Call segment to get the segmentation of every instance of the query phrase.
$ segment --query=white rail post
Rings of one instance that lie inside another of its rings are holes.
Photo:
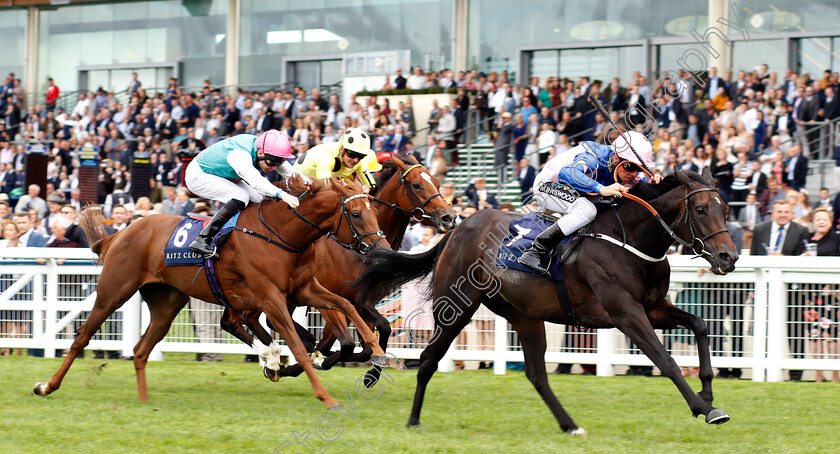
[[[59,318],[57,317],[59,303],[58,298],[58,285],[57,266],[56,259],[52,258],[46,260],[45,266],[46,276],[46,295],[45,302],[46,314],[45,318],[47,328],[56,324]],[[57,330],[54,335],[44,341],[44,358],[55,358],[56,339],[60,335]],[[39,291],[42,286],[38,285]]]
[[[769,269],[765,275],[769,284],[768,291],[768,324],[767,338],[768,340],[766,381],[771,382],[783,382],[783,372],[781,364],[786,348],[787,335],[786,324],[786,306],[788,297],[787,286],[783,279],[782,269]]]
[[[122,354],[123,357],[132,357],[134,353],[134,348],[140,340],[141,334],[141,322],[142,318],[141,311],[141,299],[139,293],[135,293],[121,308],[123,314],[122,321],[122,345],[123,343]]]
[[[597,329],[596,334],[597,349],[596,352],[597,356],[596,361],[596,372],[597,376],[610,377],[615,375],[613,358],[616,352],[616,329],[613,328],[609,329]]]
[[[45,323],[44,310],[46,305],[44,299],[43,288],[44,276],[42,272],[36,272],[32,277],[31,281],[32,291],[32,329],[31,336],[33,340],[42,336],[45,332]]]
[[[753,358],[752,381],[765,381],[767,377],[768,360],[766,347],[768,339],[767,323],[768,317],[768,304],[767,275],[762,269],[755,269],[755,279],[753,305]]]
[[[506,375],[506,370],[507,337],[507,327],[508,323],[505,318],[495,313],[494,334],[494,375]]]

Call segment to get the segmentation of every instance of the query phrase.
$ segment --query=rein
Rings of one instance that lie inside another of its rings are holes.
[[[712,254],[705,250],[705,241],[718,234],[729,232],[726,228],[710,233],[700,238],[697,233],[699,230],[696,225],[694,217],[690,215],[689,204],[689,200],[691,196],[701,192],[712,191],[716,190],[712,188],[702,188],[690,191],[686,187],[686,194],[684,198],[684,211],[676,223],[684,222],[688,225],[692,240],[690,244],[678,236],[662,218],[657,211],[646,201],[634,195],[627,193],[621,195],[645,207],[658,221],[672,239],[685,247],[690,248],[696,255],[692,258],[703,257],[712,257]],[[621,242],[604,234],[594,233],[590,236],[597,239],[602,239],[617,245],[627,250],[637,256],[647,261],[656,262],[662,261],[665,257],[659,258],[655,258],[643,253],[637,249],[626,244],[626,234]],[[619,218],[619,220],[624,235],[624,226]]]
[[[364,234],[359,234],[355,226],[350,220],[350,216],[345,204],[358,198],[366,198],[367,194],[356,194],[346,199],[342,196],[339,196],[341,201],[341,214],[342,218],[336,227],[335,232],[340,228],[342,220],[346,218],[356,244],[342,242],[337,238],[337,234],[331,231],[326,231],[309,220],[295,209],[290,207],[289,208],[296,216],[308,225],[339,244],[346,249],[360,253],[364,255],[378,243],[385,235],[381,230]],[[310,246],[302,247],[298,247],[293,245],[284,239],[267,224],[262,212],[263,203],[268,199],[262,199],[258,205],[258,211],[259,219],[263,226],[271,233],[268,237],[246,228],[236,226],[232,229],[254,236],[279,247],[282,249],[292,253],[302,253],[308,250]],[[378,235],[373,247],[363,242],[364,238],[371,235]],[[297,196],[298,200],[302,200],[311,192],[308,187],[307,190]],[[276,237],[280,242],[272,240],[272,236]]]
[[[419,222],[428,219],[433,219],[431,215],[426,214],[424,208],[431,200],[438,196],[442,197],[442,194],[438,192],[421,201],[412,191],[410,191],[406,182],[406,177],[413,169],[422,167],[422,164],[416,164],[409,167],[400,177],[400,183],[403,188],[403,192],[408,198],[414,209],[410,210],[406,209],[394,203],[387,202],[374,196],[369,196],[370,199],[387,206],[392,209],[411,216],[414,220]]]

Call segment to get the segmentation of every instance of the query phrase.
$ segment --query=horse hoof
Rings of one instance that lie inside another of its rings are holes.
[[[328,407],[327,410],[329,411],[346,412],[346,411],[343,406],[337,403]]]
[[[420,424],[419,420],[410,419],[406,425],[409,428],[419,427],[420,425]]]
[[[311,352],[310,356],[313,367],[318,370],[324,370],[322,366],[326,358],[320,351],[316,351],[312,353]]]
[[[716,408],[710,412],[706,415],[705,422],[709,424],[722,424],[727,422],[730,420],[730,416],[721,410]]]
[[[45,382],[39,382],[34,385],[33,393],[36,395],[45,396],[50,393],[49,388],[49,384]]]
[[[263,372],[264,372],[264,376],[273,382],[278,382],[281,377],[279,370],[274,370],[267,367],[264,367]]]
[[[588,435],[588,432],[584,429],[580,427],[577,427],[569,432],[571,436],[578,437],[584,437]]]
[[[369,371],[365,373],[364,380],[364,385],[368,390],[377,384],[379,378],[378,374],[374,374],[373,371]]]

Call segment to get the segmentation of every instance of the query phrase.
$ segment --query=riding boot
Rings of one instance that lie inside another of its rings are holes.
[[[558,245],[566,236],[556,223],[550,226],[544,231],[538,235],[529,249],[523,253],[518,262],[527,266],[543,274],[547,273],[547,266],[543,267],[541,261],[542,256],[546,255]]]
[[[232,199],[222,206],[200,233],[198,237],[189,245],[189,249],[200,254],[206,258],[219,259],[215,249],[211,249],[211,243],[213,238],[219,231],[225,223],[229,221],[232,217],[245,208],[246,204],[236,199]]]

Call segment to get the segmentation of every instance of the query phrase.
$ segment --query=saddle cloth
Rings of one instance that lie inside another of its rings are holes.
[[[518,219],[512,220],[509,225],[509,234],[504,240],[498,251],[496,265],[517,270],[536,276],[546,277],[527,266],[519,263],[518,258],[532,245],[535,238],[557,220],[555,219],[532,212]],[[556,281],[562,281],[564,277],[559,255],[555,249],[549,255],[549,269],[548,277]],[[562,239],[561,244],[570,243],[575,236],[570,236]]]
[[[180,221],[170,236],[164,251],[165,257],[165,265],[169,266],[182,265],[201,265],[205,262],[203,256],[192,251],[188,247],[201,231],[209,222],[211,218],[207,217],[200,217],[191,213],[189,217],[185,217]],[[236,225],[239,218],[240,213],[238,213],[229,221],[228,221],[214,238],[212,244],[221,246],[224,240]]]

